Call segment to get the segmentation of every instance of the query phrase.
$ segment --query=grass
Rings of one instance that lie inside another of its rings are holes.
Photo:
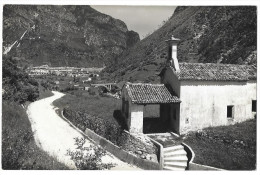
[[[2,164],[2,168],[6,170],[25,169],[46,169],[51,170],[60,169],[58,170],[68,169],[66,166],[58,162],[55,158],[51,157],[45,152],[39,148],[37,146],[34,140],[33,134],[30,123],[25,111],[22,107],[15,103],[3,101],[2,106]]]
[[[193,150],[196,156],[194,162],[197,163],[212,166],[219,168],[230,170],[256,170],[256,120],[249,120],[244,122],[229,126],[223,126],[206,128],[199,132],[194,132],[190,133],[184,138],[184,142],[188,144]]]
[[[39,100],[42,99],[49,97],[53,95],[53,93],[49,90],[44,89],[40,84],[39,87]]]
[[[86,113],[92,116],[96,116],[110,121],[112,122],[116,122],[113,116],[114,116],[114,112],[121,109],[121,100],[109,97],[105,97],[89,95],[87,91],[79,90],[71,92],[76,95],[68,94],[67,94],[60,99],[56,100],[53,104],[61,109],[65,108],[63,107],[68,107],[76,111],[78,111]]]

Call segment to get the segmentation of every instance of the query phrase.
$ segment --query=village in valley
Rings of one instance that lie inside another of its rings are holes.
[[[2,135],[2,169],[7,170],[21,169],[64,170],[74,169],[81,170],[159,170],[184,171],[202,170],[213,171],[240,170],[256,170],[257,77],[256,34],[256,7],[228,7],[224,6],[214,7],[204,7],[182,6],[173,8],[174,13],[153,33],[141,39],[137,32],[129,31],[123,22],[108,15],[101,13],[92,6],[32,6],[6,5],[4,9],[4,39],[6,44],[3,56],[2,114],[3,118]],[[22,20],[28,24],[28,28],[16,26],[17,36],[15,37],[8,32]],[[46,19],[40,15],[45,15],[50,12],[54,13]],[[25,47],[33,48],[28,52],[22,52]],[[227,27],[223,32],[218,30]],[[78,34],[80,30],[84,37]],[[247,22],[244,26],[239,24]],[[31,40],[32,37],[40,39]],[[66,64],[62,64],[65,59]]]
[[[110,83],[104,83],[100,82],[100,78],[99,76],[100,72],[105,68],[93,68],[95,67],[89,68],[67,67],[50,67],[47,65],[41,65],[43,66],[32,67],[28,67],[26,70],[29,76],[33,77],[37,79],[45,79],[49,80],[52,85],[49,89],[56,90],[64,91],[69,90],[83,90],[88,91],[91,87],[96,88],[96,90],[109,96],[116,98],[120,98],[121,93],[120,92],[119,87],[114,82]]]
[[[85,80],[86,81],[91,81],[91,77],[99,77],[99,72],[102,71],[103,68],[87,68],[69,67],[50,67],[47,65],[41,65],[43,66],[31,67],[27,68],[27,71],[30,76],[45,75],[54,75],[59,76],[78,77],[85,77],[90,78]]]

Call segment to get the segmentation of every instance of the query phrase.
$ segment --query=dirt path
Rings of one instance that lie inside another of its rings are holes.
[[[73,144],[75,143],[74,138],[77,137],[83,137],[82,134],[70,126],[70,125],[57,115],[54,109],[55,108],[52,104],[53,101],[62,97],[64,94],[59,92],[53,91],[54,95],[50,97],[31,103],[28,107],[27,113],[34,133],[34,137],[37,145],[49,154],[72,169],[76,169],[74,162],[70,158],[70,157],[66,155],[68,149],[75,150],[76,146]],[[138,168],[121,161],[109,153],[102,158],[103,163],[112,163],[117,165],[111,169],[133,170],[137,170]],[[92,142],[86,138],[86,146],[92,145]]]

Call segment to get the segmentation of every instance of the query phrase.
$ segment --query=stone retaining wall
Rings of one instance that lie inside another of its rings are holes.
[[[126,131],[124,131],[119,139],[119,141],[118,145],[124,150],[132,154],[134,154],[138,156],[139,158],[144,159],[150,160],[154,162],[158,162],[157,154],[158,150],[156,146],[149,140],[151,139],[147,138],[143,135],[135,135],[131,134]]]
[[[98,135],[89,129],[86,129],[84,133],[90,138],[95,141],[95,143],[101,146],[109,152],[111,153],[118,158],[123,161],[137,166],[143,169],[148,170],[159,170],[160,168],[160,167],[159,163],[158,163],[144,159],[139,158],[134,155],[130,153],[125,151],[116,145],[113,144],[113,143]]]

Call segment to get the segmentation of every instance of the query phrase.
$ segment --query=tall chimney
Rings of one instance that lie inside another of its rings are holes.
[[[176,72],[179,72],[180,71],[179,66],[178,60],[177,57],[177,44],[179,43],[180,39],[174,38],[174,36],[172,36],[171,39],[167,40],[166,41],[166,42],[168,46],[168,53],[167,64],[168,64],[174,68]]]

